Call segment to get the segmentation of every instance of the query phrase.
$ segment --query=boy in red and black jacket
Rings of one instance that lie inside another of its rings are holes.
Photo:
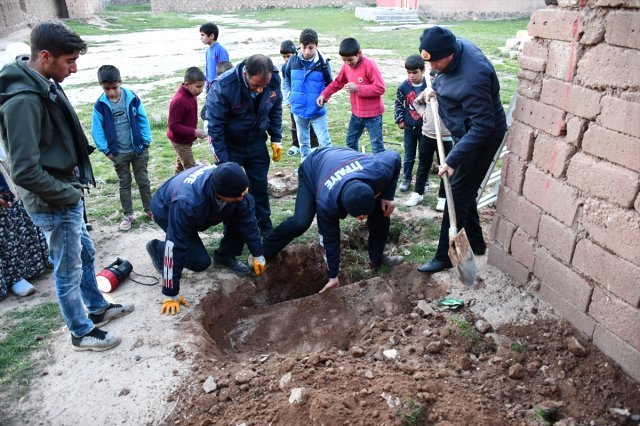
[[[208,136],[205,131],[197,127],[198,115],[197,97],[203,91],[206,79],[204,74],[198,67],[191,67],[186,70],[183,82],[174,96],[170,104],[169,110],[167,135],[177,155],[175,167],[175,174],[196,165],[192,150],[192,145],[196,138],[204,138]]]

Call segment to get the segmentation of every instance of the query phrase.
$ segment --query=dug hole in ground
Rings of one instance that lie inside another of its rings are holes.
[[[192,305],[174,317],[160,314],[161,286],[146,287],[127,280],[108,296],[116,302],[134,301],[136,311],[103,327],[123,337],[120,346],[102,353],[73,352],[67,329],[58,329],[39,358],[44,366],[21,401],[2,405],[3,424],[186,424],[201,425],[326,424],[432,424],[533,425],[554,421],[558,424],[636,424],[632,418],[640,406],[640,386],[533,295],[478,257],[479,277],[475,287],[465,288],[452,270],[431,276],[417,272],[418,263],[404,263],[385,274],[350,283],[344,278],[342,287],[323,294],[316,293],[327,281],[318,244],[289,246],[260,278],[240,278],[213,267],[202,273],[184,272],[182,292]],[[143,247],[147,240],[164,236],[155,225],[145,224],[124,234],[115,226],[98,226],[92,234],[98,250],[97,265],[107,265],[118,256],[128,259],[137,273],[157,276]],[[51,274],[34,283],[40,293],[30,300],[10,298],[3,302],[4,311],[55,300]],[[361,250],[367,230],[356,226],[342,238],[344,249]],[[399,214],[405,226],[415,228],[420,216],[435,214],[427,207],[420,207]],[[455,311],[446,310],[437,303],[444,296],[464,299],[465,307]],[[492,215],[484,213],[483,224],[487,229]],[[389,248],[401,252],[404,240]]]

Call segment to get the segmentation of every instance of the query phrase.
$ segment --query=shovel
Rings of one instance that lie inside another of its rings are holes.
[[[458,232],[454,202],[448,174],[446,172],[442,177],[444,184],[446,195],[446,202],[450,220],[449,235],[449,244],[448,255],[453,265],[457,270],[461,281],[466,285],[470,286],[474,284],[477,272],[477,269],[474,256],[469,243],[465,230],[463,229]],[[435,100],[432,97],[429,101],[433,115],[437,141],[437,145],[440,162],[443,162],[445,158],[445,153],[440,126],[440,120]]]

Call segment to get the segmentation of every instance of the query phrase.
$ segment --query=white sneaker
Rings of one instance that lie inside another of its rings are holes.
[[[445,208],[446,198],[438,198],[437,204],[436,207],[436,211],[438,211],[443,212]]]
[[[417,205],[418,204],[422,203],[424,197],[416,192],[412,192],[405,204],[405,206],[412,207]]]

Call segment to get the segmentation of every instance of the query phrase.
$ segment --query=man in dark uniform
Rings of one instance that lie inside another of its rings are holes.
[[[438,74],[433,83],[433,90],[427,94],[427,98],[436,96],[441,117],[456,143],[441,165],[439,171],[440,177],[446,173],[450,176],[458,228],[465,228],[473,253],[483,255],[486,250],[478,215],[476,201],[477,192],[506,131],[506,118],[499,94],[499,83],[495,70],[490,62],[478,47],[469,41],[455,37],[450,30],[436,26],[424,31],[420,39],[420,51],[422,56]],[[448,255],[448,231],[450,224],[448,212],[445,207],[437,251],[433,259],[418,268],[420,272],[434,273],[453,267]]]
[[[265,236],[272,230],[270,206],[267,185],[267,177],[270,161],[266,145],[267,135],[270,135],[274,161],[279,161],[282,155],[281,134],[282,112],[282,98],[279,73],[269,57],[258,54],[250,57],[216,79],[208,93],[207,106],[208,132],[216,160],[219,164],[229,161],[237,163],[244,167],[249,180],[249,190],[255,199],[256,216],[260,230]]]
[[[363,154],[349,148],[319,148],[312,151],[298,168],[299,183],[294,215],[280,224],[263,241],[266,258],[272,258],[295,238],[303,234],[310,227],[316,213],[321,243],[325,249],[329,280],[321,292],[339,286],[338,278],[340,258],[340,233],[339,220],[345,218],[348,214],[361,220],[366,218],[369,232],[368,249],[371,266],[375,268],[384,264],[392,266],[403,262],[402,256],[385,256],[383,252],[389,232],[390,216],[395,209],[394,196],[401,165],[400,157],[398,152],[387,150],[375,155]]]
[[[180,312],[180,305],[188,306],[187,301],[179,294],[181,274],[184,268],[197,272],[204,271],[211,263],[211,259],[198,234],[212,226],[221,223],[225,223],[224,234],[219,247],[214,253],[214,262],[227,268],[240,275],[249,274],[250,268],[235,258],[241,254],[243,245],[246,242],[253,257],[252,266],[257,276],[265,271],[265,262],[253,205],[253,199],[248,193],[248,179],[241,167],[235,163],[226,163],[219,166],[198,166],[184,171],[165,182],[154,194],[151,206],[154,220],[166,233],[165,242],[155,239],[148,242],[146,247],[154,266],[163,276],[163,285],[162,292],[167,298],[163,301],[161,313],[174,314]]]

